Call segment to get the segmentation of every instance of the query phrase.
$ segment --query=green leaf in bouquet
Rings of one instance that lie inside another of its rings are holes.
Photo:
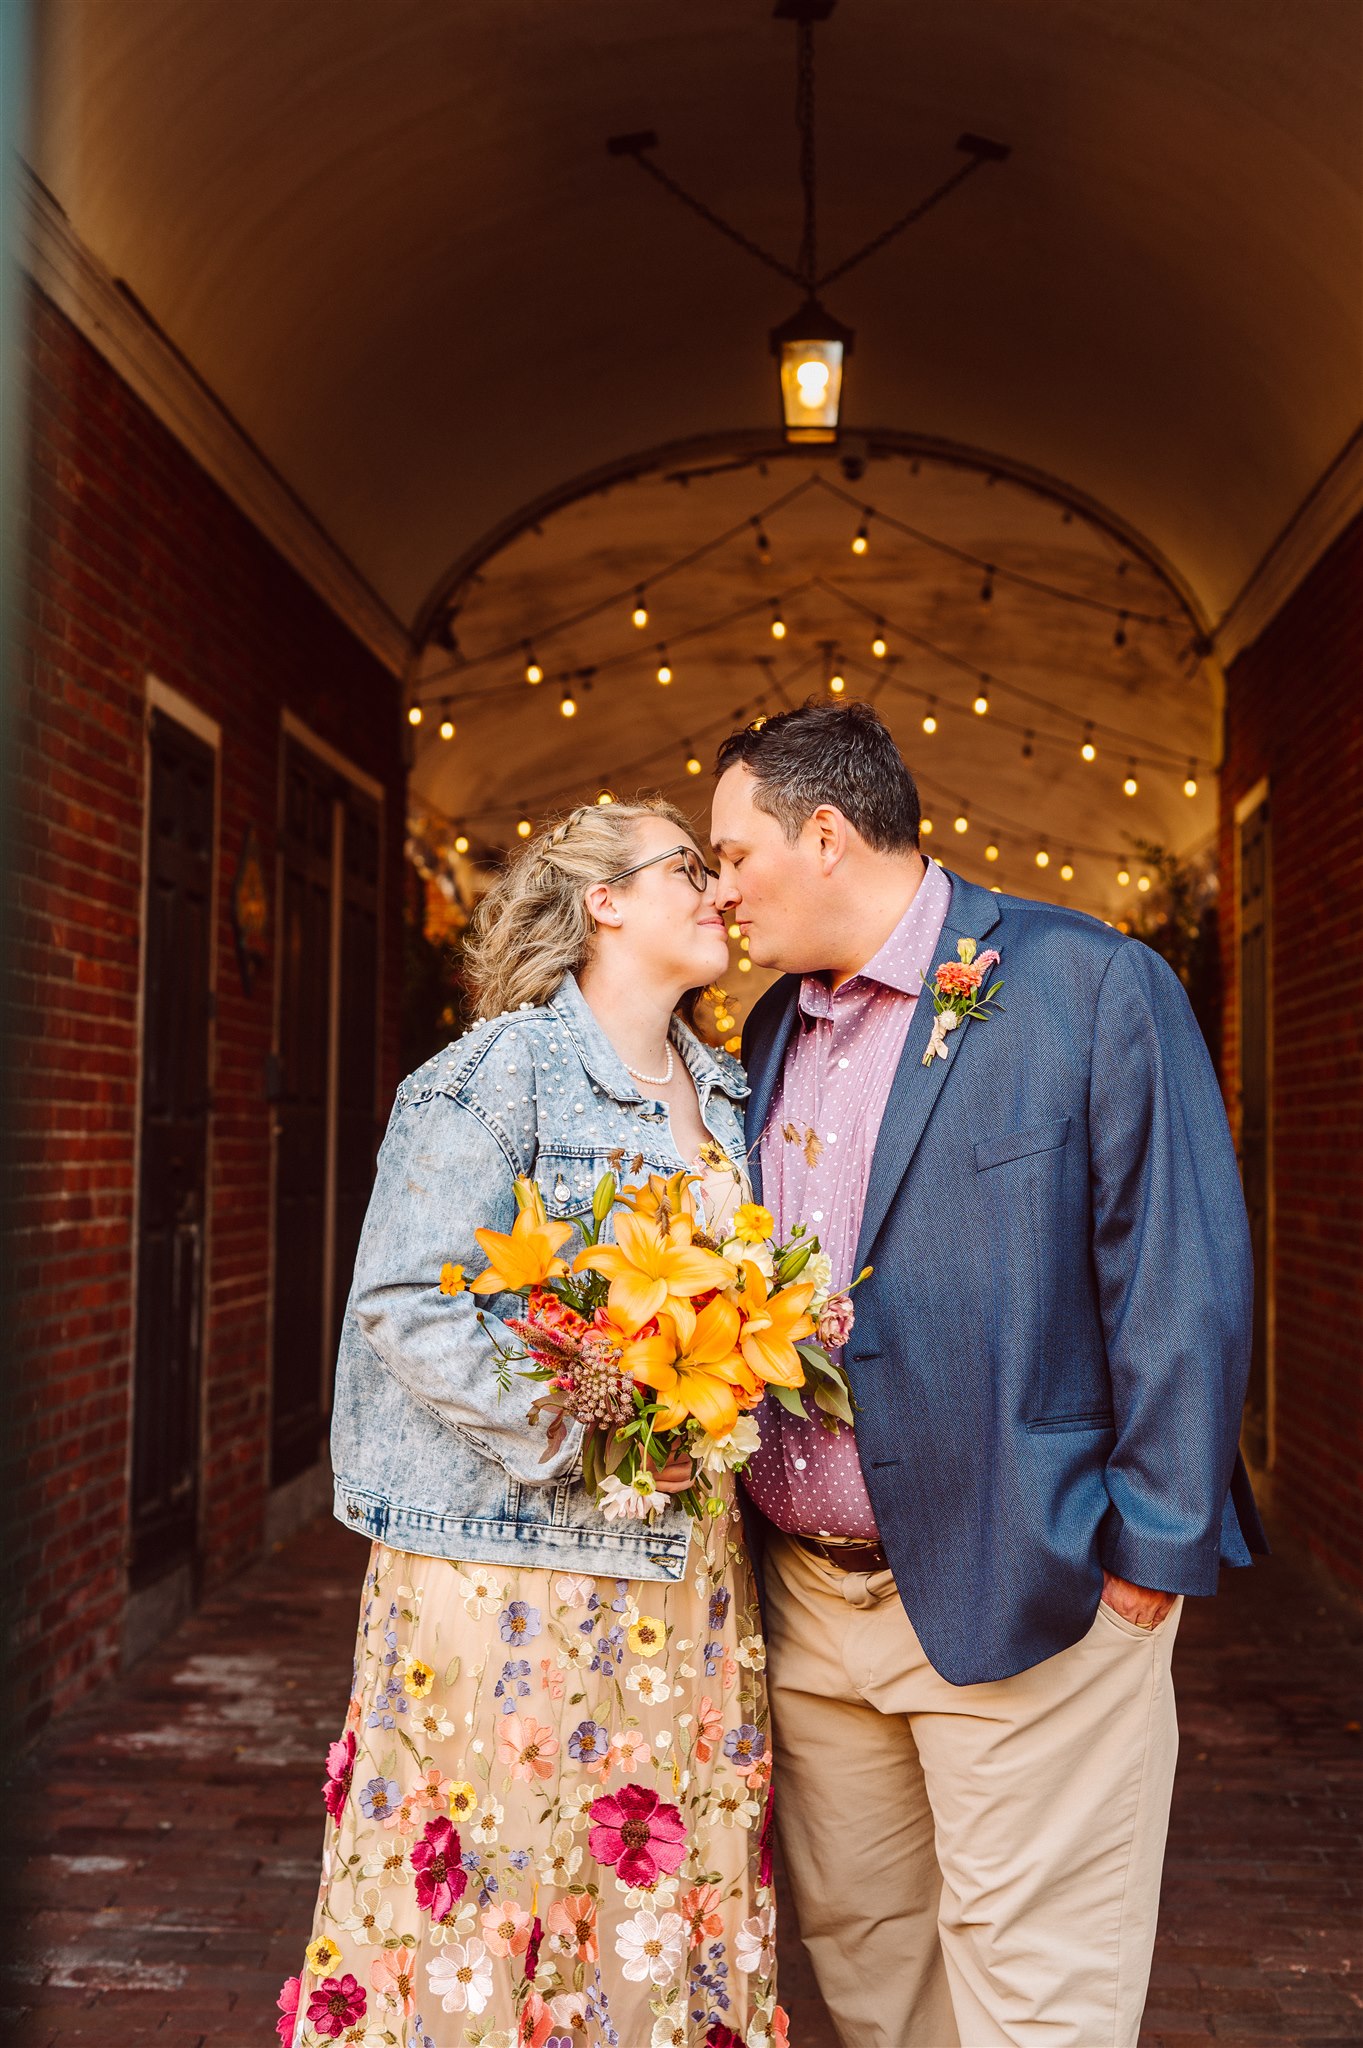
[[[770,1387],[770,1392],[787,1411],[803,1419],[807,1419],[807,1414],[798,1390],[774,1383]]]
[[[611,1475],[618,1473],[620,1469],[632,1456],[633,1446],[626,1438],[623,1431],[611,1431],[606,1438],[603,1463],[606,1474]]]
[[[838,1376],[838,1370],[820,1347],[807,1341],[796,1341],[795,1349],[808,1368],[818,1375],[825,1377]]]
[[[822,1381],[814,1390],[813,1397],[816,1406],[825,1413],[836,1417],[851,1427],[854,1423],[854,1417],[846,1389],[839,1380]]]

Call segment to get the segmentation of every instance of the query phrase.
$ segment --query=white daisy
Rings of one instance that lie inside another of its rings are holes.
[[[548,1847],[540,1856],[537,1866],[540,1879],[544,1885],[566,1890],[582,1864],[584,1851],[575,1841],[573,1826],[570,1821],[563,1821],[555,1830]]]
[[[448,1943],[446,1950],[426,1966],[432,1994],[440,1998],[444,2010],[482,2012],[492,1995],[493,1973],[492,1959],[481,1939],[474,1937],[463,1943]]]
[[[384,1902],[380,1886],[372,1883],[356,1893],[353,1912],[340,1925],[360,1945],[381,1946],[392,1922],[394,1908],[391,1902]]]
[[[495,1612],[504,1604],[504,1587],[492,1573],[474,1566],[466,1573],[459,1573],[457,1590],[470,1616],[477,1617]]]
[[[490,1798],[482,1806],[468,1831],[472,1839],[484,1846],[494,1845],[499,1840],[499,1830],[504,1818],[504,1809],[500,1803]]]
[[[741,1666],[756,1671],[764,1670],[766,1663],[766,1653],[764,1641],[760,1635],[751,1634],[742,1638],[734,1652],[736,1660]]]
[[[746,1788],[739,1782],[715,1792],[712,1809],[713,1814],[724,1826],[740,1826],[745,1829],[750,1829],[758,1817],[760,1809],[756,1801],[746,1796]]]
[[[642,1704],[663,1704],[672,1697],[673,1689],[664,1672],[642,1661],[632,1666],[625,1678],[626,1688],[638,1694]]]
[[[371,1849],[362,1866],[363,1876],[377,1879],[380,1884],[403,1883],[411,1882],[412,1873],[407,1862],[405,1845],[391,1836],[382,1839]]]
[[[685,1929],[682,1917],[674,1912],[655,1913],[642,1908],[618,1928],[615,1942],[616,1950],[623,1960],[623,1976],[634,1982],[650,1981],[661,1986],[671,1982],[680,1969],[684,1954]]]
[[[771,1976],[775,1965],[775,1908],[768,1904],[744,1921],[736,1936],[735,1957],[737,1968],[746,1974],[759,1973],[763,1976]]]
[[[655,2021],[650,2040],[650,2048],[686,2048],[690,2038],[688,2030],[686,2013],[684,2009],[677,2015],[664,2015]]]

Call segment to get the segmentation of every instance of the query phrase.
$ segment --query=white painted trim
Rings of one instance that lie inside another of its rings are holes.
[[[306,723],[285,707],[280,707],[281,732],[290,736],[334,770],[375,799],[382,806],[385,799],[385,788],[381,782],[356,766],[349,758],[314,732]]]
[[[207,715],[186,696],[149,673],[145,680],[147,709],[160,709],[216,751],[220,751],[222,731],[220,722]]]
[[[1247,793],[1238,799],[1234,807],[1234,824],[1239,827],[1269,798],[1270,788],[1269,778],[1266,776],[1261,778]]]
[[[341,957],[344,929],[345,831],[346,806],[342,798],[335,797],[332,806],[331,914],[329,936],[329,973],[326,1059],[328,1083],[325,1111],[325,1141],[321,1326],[322,1340],[318,1390],[324,1397],[337,1337],[332,1325],[335,1264],[339,1107],[338,1073],[341,1026]]]
[[[1363,510],[1363,430],[1362,426],[1314,485],[1225,612],[1212,637],[1220,661],[1226,666],[1261,634],[1336,539]]]
[[[17,246],[19,261],[42,291],[72,323],[345,626],[395,675],[402,676],[413,647],[409,633],[183,357],[78,237],[59,204],[26,166],[21,166],[18,190],[21,218]]]

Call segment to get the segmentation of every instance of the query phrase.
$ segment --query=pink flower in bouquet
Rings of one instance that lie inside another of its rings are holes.
[[[816,1331],[817,1342],[826,1350],[836,1349],[846,1344],[854,1326],[855,1308],[847,1292],[839,1292],[829,1296],[818,1316]]]
[[[448,1919],[467,1887],[468,1877],[462,1866],[460,1839],[449,1818],[441,1816],[428,1823],[419,1842],[410,1851],[411,1865],[416,1874],[416,1898],[418,1906],[430,1912],[433,1922],[440,1923]]]
[[[661,1874],[676,1872],[685,1856],[686,1832],[678,1807],[661,1802],[655,1792],[643,1786],[631,1784],[593,1801],[589,1810],[592,1823],[588,1839],[590,1851],[599,1863],[616,1869],[618,1877],[629,1886],[651,1889]]]
[[[279,1993],[277,2003],[282,2016],[276,2023],[276,2031],[283,2048],[290,2048],[295,2030],[301,1991],[301,1977],[293,1976],[286,1980]]]
[[[356,1753],[356,1734],[350,1730],[341,1741],[333,1742],[329,1748],[326,1761],[327,1778],[322,1788],[327,1811],[333,1819],[340,1820],[350,1789]]]

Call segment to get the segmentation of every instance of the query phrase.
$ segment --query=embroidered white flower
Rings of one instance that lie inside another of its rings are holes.
[[[362,1864],[363,1876],[377,1879],[380,1884],[411,1883],[413,1874],[407,1862],[405,1843],[392,1838],[381,1841],[372,1848]]]
[[[736,1936],[735,1957],[737,1968],[747,1974],[759,1973],[770,1977],[775,1967],[775,1908],[768,1904],[744,1921]]]
[[[481,1939],[474,1937],[463,1943],[449,1943],[444,1952],[426,1966],[432,1994],[440,1998],[444,2010],[451,2012],[467,2010],[474,2013],[482,2012],[491,1998],[493,1979],[492,1959]]]
[[[673,1688],[664,1671],[642,1661],[632,1666],[625,1676],[626,1689],[636,1693],[643,1704],[663,1704],[673,1696]]]
[[[556,2026],[572,2033],[586,2033],[588,2028],[588,1998],[585,1992],[557,1994],[548,2000],[548,2006]]]
[[[349,1934],[361,1946],[381,1946],[393,1920],[393,1903],[383,1901],[381,1887],[375,1883],[361,1889],[355,1894],[353,1911],[349,1917],[341,1922],[342,1930]]]
[[[494,1799],[489,1798],[480,1809],[469,1829],[469,1834],[473,1840],[485,1846],[495,1845],[499,1838],[499,1830],[504,1818],[504,1807]]]
[[[415,1727],[430,1740],[445,1740],[453,1733],[453,1726],[442,1706],[432,1701],[426,1701],[413,1718]]]
[[[718,1789],[714,1795],[712,1812],[722,1825],[751,1829],[760,1812],[757,1801],[748,1797],[745,1786],[741,1782]]]
[[[677,2015],[664,2015],[655,2021],[650,2040],[650,2048],[686,2048],[690,2038],[684,2009]]]
[[[489,1572],[473,1566],[467,1573],[460,1573],[458,1580],[458,1592],[468,1613],[475,1618],[495,1612],[504,1603],[504,1586]]]
[[[553,1590],[555,1598],[570,1609],[585,1608],[593,1589],[592,1581],[588,1576],[577,1574],[562,1574],[555,1578]]]
[[[541,1882],[547,1886],[566,1890],[583,1862],[583,1848],[575,1842],[573,1826],[570,1821],[562,1821],[556,1828],[547,1849],[540,1856],[537,1867]]]
[[[685,1926],[681,1916],[674,1912],[655,1913],[642,1908],[618,1928],[615,1944],[616,1950],[623,1960],[622,1975],[634,1982],[650,1981],[660,1987],[669,1984],[678,1973],[684,1957]]]
[[[733,1653],[738,1664],[755,1672],[760,1672],[765,1668],[766,1660],[765,1646],[761,1635],[751,1634],[741,1639]]]
[[[601,1788],[595,1783],[579,1784],[566,1796],[563,1809],[565,1821],[575,1833],[591,1826],[590,1808],[595,1799],[601,1797]]]
[[[589,1670],[594,1645],[590,1638],[576,1635],[566,1639],[556,1653],[556,1662],[560,1669]]]

